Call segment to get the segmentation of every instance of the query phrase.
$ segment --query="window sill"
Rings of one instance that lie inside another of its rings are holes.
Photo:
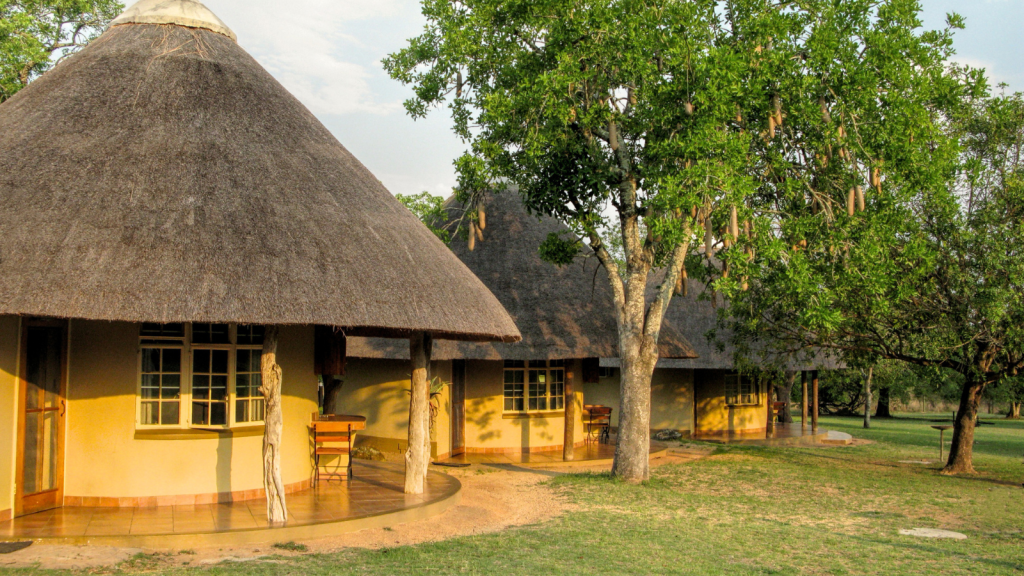
[[[263,436],[264,425],[247,425],[230,428],[179,428],[181,427],[159,429],[153,428],[140,428],[135,430],[134,440],[190,440],[213,439],[225,437],[232,437],[236,438],[258,436]]]
[[[522,419],[539,418],[564,417],[564,409],[559,410],[544,411],[530,412],[507,412],[502,414],[502,419]]]

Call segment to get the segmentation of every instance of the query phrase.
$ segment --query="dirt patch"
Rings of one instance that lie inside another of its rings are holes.
[[[142,549],[103,547],[53,546],[33,545],[26,548],[13,552],[0,555],[0,566],[7,567],[31,567],[35,566],[42,569],[80,570],[119,564],[129,560],[142,552]]]

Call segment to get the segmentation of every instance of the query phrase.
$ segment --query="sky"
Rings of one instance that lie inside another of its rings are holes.
[[[393,194],[412,194],[426,191],[446,197],[455,183],[453,160],[462,154],[466,146],[452,134],[446,111],[438,110],[425,119],[414,120],[406,114],[402,104],[412,91],[387,76],[381,65],[382,59],[405,46],[406,40],[419,34],[425,23],[417,0],[203,0],[238,36],[239,43],[327,126],[343,145],[362,161]],[[1012,90],[1024,90],[1024,65],[1019,57],[1024,53],[1024,0],[921,0],[925,28],[943,28],[947,12],[955,11],[966,18],[967,29],[956,33],[957,61],[986,69],[993,83],[1006,82]]]

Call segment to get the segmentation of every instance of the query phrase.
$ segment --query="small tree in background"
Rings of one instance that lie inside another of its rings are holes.
[[[863,146],[874,164],[868,174],[876,191],[863,216],[854,209],[834,219],[780,219],[779,231],[805,234],[807,242],[787,249],[789,238],[772,254],[758,259],[758,290],[736,295],[738,304],[732,308],[739,328],[791,349],[813,346],[838,349],[853,362],[871,363],[879,359],[895,360],[935,370],[955,373],[960,386],[954,433],[945,474],[973,472],[972,449],[976,417],[985,388],[1017,373],[1024,364],[1024,262],[1019,249],[1024,239],[1024,184],[1020,153],[1024,137],[1024,100],[1019,96],[989,98],[979,72],[957,69],[935,83],[954,82],[935,94],[932,123],[886,124],[886,139]],[[920,138],[928,143],[929,154],[892,158],[900,149],[891,144]],[[942,126],[944,134],[922,132],[925,126]]]
[[[586,241],[603,266],[615,301],[621,367],[619,439],[612,474],[633,482],[647,479],[651,378],[657,359],[657,341],[666,308],[688,274],[695,274],[717,291],[736,292],[748,287],[755,248],[794,213],[801,218],[777,236],[800,243],[808,234],[812,217],[833,221],[847,204],[848,191],[884,158],[892,166],[910,160],[915,169],[889,170],[895,176],[930,179],[932,120],[929,111],[949,48],[949,32],[919,32],[918,5],[912,0],[783,3],[755,0],[689,2],[624,0],[583,3],[572,0],[422,0],[427,30],[385,61],[387,72],[416,90],[406,109],[416,118],[447,103],[457,132],[472,148],[458,163],[460,200],[472,211],[487,188],[515,185],[529,210],[558,218]],[[541,251],[566,265],[581,249],[575,239],[550,237]],[[622,261],[612,257],[600,235],[612,228],[622,240]],[[648,298],[648,281],[657,268],[663,284]],[[811,283],[809,275],[797,270],[799,284]],[[772,201],[748,201],[755,192]],[[845,234],[826,245],[845,242]]]
[[[451,241],[452,232],[442,226],[449,219],[444,208],[444,199],[425,191],[419,194],[409,195],[396,194],[396,198],[412,212],[440,239],[447,244]]]
[[[115,0],[0,0],[0,102],[5,101],[64,58],[77,51],[96,38],[123,9],[123,5]]]

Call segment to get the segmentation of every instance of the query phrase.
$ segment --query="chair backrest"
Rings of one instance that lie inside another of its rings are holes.
[[[338,442],[347,443],[352,432],[352,423],[348,422],[315,421],[311,424],[314,431],[314,439],[317,444],[325,443]]]

